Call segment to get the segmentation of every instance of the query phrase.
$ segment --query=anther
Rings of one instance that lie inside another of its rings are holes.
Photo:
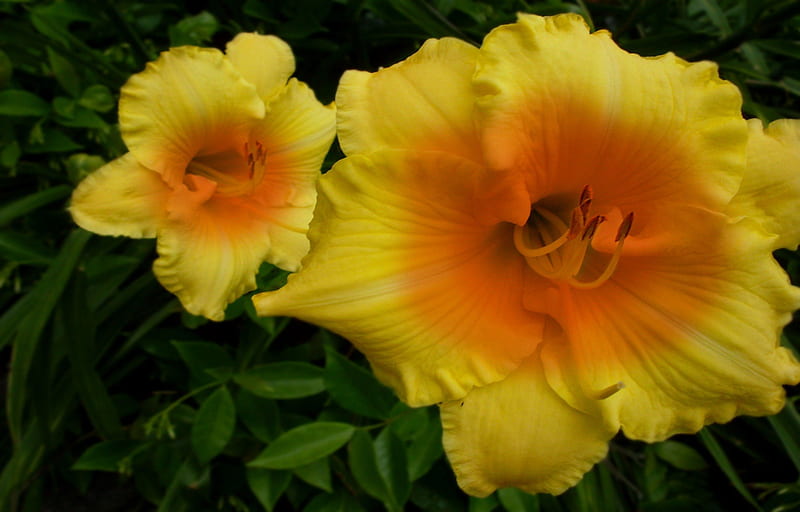
[[[592,218],[588,223],[585,228],[581,237],[582,242],[584,240],[591,239],[594,235],[598,226],[607,219],[605,216],[599,215]]]
[[[629,212],[623,220],[619,227],[615,238],[615,242],[618,242],[628,236],[632,227],[634,216],[634,212]]]
[[[607,387],[592,394],[592,398],[599,400],[603,400],[608,398],[612,396],[621,390],[625,388],[624,382],[620,381]]]

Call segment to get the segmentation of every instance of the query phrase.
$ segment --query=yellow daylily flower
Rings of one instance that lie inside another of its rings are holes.
[[[368,358],[377,376],[413,407],[441,402],[445,449],[463,490],[481,497],[503,486],[557,494],[573,485],[607,453],[608,442],[620,429],[630,438],[654,442],[741,415],[775,414],[784,404],[784,385],[800,382],[800,364],[779,342],[780,331],[800,304],[800,294],[771,255],[777,247],[795,247],[800,239],[800,175],[800,121],[780,120],[766,128],[742,118],[740,92],[719,77],[712,62],[689,63],[671,54],[646,59],[620,49],[605,30],[591,33],[580,16],[568,14],[551,17],[520,15],[518,22],[492,30],[479,50],[455,39],[429,40],[407,60],[374,73],[348,71],[337,92],[339,138],[347,157],[320,180],[320,198],[309,233],[312,249],[284,288],[253,297],[261,315],[290,315],[325,327],[351,340]]]
[[[156,237],[158,255],[153,271],[163,286],[178,297],[188,312],[222,321],[226,305],[255,287],[255,274],[265,260],[287,270],[296,270],[308,249],[307,230],[316,200],[316,180],[335,133],[335,108],[319,104],[311,88],[289,76],[294,72],[294,57],[288,45],[277,37],[242,33],[229,42],[225,53],[215,49],[184,46],[164,52],[142,72],[131,77],[121,90],[119,113],[121,134],[130,152],[95,171],[79,184],[72,196],[70,211],[77,224],[94,233],[138,238]]]

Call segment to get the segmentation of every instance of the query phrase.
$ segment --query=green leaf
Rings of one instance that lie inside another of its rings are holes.
[[[0,226],[4,226],[13,220],[27,214],[51,203],[62,199],[70,195],[72,188],[63,184],[59,186],[52,187],[26,196],[4,205],[0,206]]]
[[[515,488],[506,488],[497,490],[497,496],[500,502],[507,512],[538,512],[540,509],[538,498],[536,495],[532,495]]]
[[[765,51],[779,55],[783,55],[800,60],[800,42],[795,40],[781,39],[764,39],[760,40],[754,40],[749,42]]]
[[[706,427],[698,433],[701,440],[713,457],[722,471],[724,472],[732,486],[758,511],[763,511],[758,503],[742,481],[724,450],[715,438],[708,427]]]
[[[50,105],[45,101],[36,95],[27,90],[8,90],[0,91],[0,115],[13,116],[34,116],[38,117],[47,115],[50,110]]]
[[[676,468],[687,471],[694,471],[706,469],[708,465],[704,458],[694,449],[687,445],[676,441],[669,440],[653,445],[656,455]]]
[[[60,301],[56,314],[57,321],[61,329],[58,337],[65,347],[70,366],[71,376],[87,414],[93,426],[101,436],[107,439],[121,439],[124,434],[118,413],[104,382],[95,369],[95,361],[97,354],[95,343],[95,327],[87,300],[87,291],[86,278],[82,272],[76,272],[64,292],[64,300]]]
[[[27,396],[27,383],[35,353],[45,327],[49,323],[51,315],[62,294],[84,248],[91,235],[84,230],[76,230],[71,233],[62,246],[61,251],[40,280],[29,294],[35,297],[25,315],[15,327],[16,335],[11,360],[12,371],[7,380],[6,406],[8,427],[13,440],[20,440],[22,433],[23,414]]]
[[[325,457],[304,466],[297,467],[293,469],[294,474],[302,480],[311,485],[327,492],[332,492],[332,485],[329,458]]]
[[[267,364],[253,368],[234,376],[234,381],[243,388],[258,396],[276,399],[291,399],[309,396],[322,392],[325,388],[322,369],[311,364],[299,362],[283,362]]]
[[[75,151],[82,148],[82,146],[60,131],[56,129],[48,128],[44,128],[41,134],[41,138],[37,137],[26,145],[24,149],[26,153],[49,153]]]
[[[136,440],[113,440],[101,442],[90,447],[82,454],[72,466],[71,469],[76,470],[96,471],[119,472],[124,466],[124,460],[129,459],[149,446],[149,443]]]
[[[233,400],[224,384],[211,394],[202,404],[195,416],[191,432],[191,444],[199,460],[203,465],[220,453],[230,440],[234,430],[236,418],[236,414]]]
[[[277,502],[288,486],[291,480],[291,472],[280,470],[272,470],[253,467],[246,467],[246,477],[251,490],[261,504],[268,512],[272,512]]]
[[[441,423],[437,417],[428,422],[424,429],[420,432],[418,436],[412,440],[407,452],[410,480],[414,481],[426,474],[437,460],[441,457],[443,452],[442,439],[442,430]]]
[[[380,475],[386,485],[390,501],[396,509],[401,510],[408,499],[411,488],[405,450],[402,442],[394,435],[390,429],[383,429],[374,442],[376,464]]]
[[[50,65],[57,82],[61,85],[64,90],[74,97],[80,96],[80,78],[75,68],[70,61],[58,53],[48,46],[47,49]]]
[[[207,373],[207,370],[214,369],[227,369],[232,372],[234,366],[234,362],[230,355],[223,348],[216,344],[207,342],[177,341],[173,341],[172,344],[176,349],[183,360],[191,371],[194,380],[193,387],[195,387],[219,380]]]
[[[219,28],[219,24],[214,16],[205,10],[196,15],[187,17],[168,29],[170,41],[170,46],[193,45],[201,45],[209,41]]]
[[[360,505],[354,496],[349,493],[340,490],[332,494],[319,494],[310,501],[303,510],[303,512],[361,512],[364,510]]]
[[[334,452],[346,443],[352,436],[355,430],[353,426],[348,424],[335,422],[317,422],[299,426],[281,435],[254,459],[247,466],[274,469],[290,469],[305,465]]]
[[[792,461],[796,468],[800,471],[800,415],[792,402],[788,402],[785,406],[782,411],[775,415],[768,417],[770,423],[784,446],[785,451]]]
[[[37,265],[47,265],[52,259],[54,255],[52,250],[41,243],[41,236],[25,235],[8,231],[6,232],[0,232],[0,256],[4,259],[22,264]]]
[[[9,84],[11,80],[13,73],[13,64],[7,53],[0,49],[0,89],[5,89]]]
[[[86,88],[78,101],[78,104],[91,110],[103,113],[109,111],[115,107],[115,101],[109,89],[105,85],[99,84],[95,84]]]
[[[241,388],[236,395],[236,407],[238,417],[258,440],[267,443],[272,441],[279,435],[281,430],[279,422],[279,410],[275,401],[257,396]]]
[[[374,443],[371,437],[366,431],[359,430],[354,433],[348,445],[348,461],[351,471],[357,482],[368,494],[383,502],[389,501],[389,493],[387,486],[378,470],[375,451]]]
[[[469,507],[468,512],[491,512],[496,509],[499,503],[495,493],[484,498],[469,497]]]
[[[396,400],[392,391],[387,387],[378,382],[372,374],[360,366],[347,360],[330,347],[326,347],[325,385],[328,391],[336,402],[346,409],[361,415],[377,419],[388,419],[391,414],[391,409]]]

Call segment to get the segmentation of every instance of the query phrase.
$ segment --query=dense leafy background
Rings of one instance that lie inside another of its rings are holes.
[[[442,453],[437,409],[410,410],[373,379],[360,355],[343,340],[311,326],[281,318],[257,319],[246,297],[229,307],[226,322],[214,324],[183,313],[177,301],[157,284],[149,268],[154,256],[153,242],[93,236],[74,227],[65,209],[70,191],[85,174],[125,151],[115,122],[118,88],[162,50],[182,43],[222,47],[236,32],[253,30],[280,35],[294,47],[298,62],[297,77],[311,84],[324,102],[332,100],[339,75],[347,68],[373,70],[405,58],[427,37],[454,36],[478,43],[493,26],[512,21],[517,11],[538,13],[579,12],[597,28],[609,28],[623,47],[649,56],[671,50],[688,59],[716,59],[723,75],[743,89],[745,115],[763,118],[800,117],[800,4],[794,0],[621,0],[562,2],[439,0],[153,1],[0,1],[0,355],[9,369],[3,376],[6,397],[0,441],[0,510],[7,511],[336,511],[565,511],[800,510],[800,418],[796,406],[798,390],[790,390],[790,406],[776,418],[747,418],[654,445],[615,439],[609,456],[574,489],[557,498],[506,490],[484,499],[468,499],[457,488]],[[286,275],[265,264],[259,277],[262,290],[280,286]],[[800,277],[797,254],[786,252],[777,255],[793,276]],[[788,328],[785,343],[800,345],[796,328]],[[325,168],[338,157],[334,148]]]

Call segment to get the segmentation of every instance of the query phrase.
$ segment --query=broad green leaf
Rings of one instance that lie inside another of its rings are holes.
[[[100,156],[83,153],[71,154],[66,160],[65,165],[70,179],[73,183],[77,183],[89,174],[104,165],[107,162]]]
[[[101,442],[90,447],[76,460],[70,469],[77,470],[96,471],[119,472],[124,466],[123,460],[129,459],[149,446],[149,443],[136,440],[112,440]]]
[[[322,369],[311,364],[299,362],[283,362],[268,364],[252,368],[234,376],[234,381],[243,388],[258,396],[276,399],[291,399],[309,396],[322,392],[325,388]]]
[[[214,16],[210,13],[206,11],[202,11],[194,16],[188,16],[169,28],[170,46],[192,45],[200,45],[209,41],[219,28],[219,24]]]
[[[359,430],[354,433],[348,445],[348,462],[352,473],[359,485],[370,495],[381,501],[385,502],[389,501],[389,493],[387,486],[378,470],[375,451],[374,443],[371,437],[366,431]]]
[[[303,512],[363,512],[363,509],[354,496],[347,492],[341,490],[332,494],[319,494],[310,501],[303,510]]]
[[[246,467],[246,477],[251,490],[258,500],[261,505],[269,512],[274,510],[275,505],[288,486],[291,480],[291,472],[282,470],[274,470],[252,467]]]
[[[394,435],[390,429],[383,429],[374,441],[376,464],[380,475],[386,485],[389,495],[390,502],[394,504],[396,509],[401,510],[408,499],[411,488],[406,453],[402,442]]]
[[[32,137],[32,140],[24,148],[25,152],[38,154],[43,153],[50,153],[74,151],[82,148],[81,145],[59,130],[50,128],[44,128],[40,136]]]
[[[0,165],[10,168],[15,167],[22,153],[19,143],[15,139],[0,150]]]
[[[515,488],[506,488],[497,490],[497,496],[504,509],[508,512],[538,512],[540,509],[538,498],[536,495],[532,495]]]
[[[468,512],[493,512],[499,505],[499,503],[496,494],[492,494],[484,498],[469,497],[469,507]]]
[[[173,341],[172,344],[176,349],[192,373],[193,381],[193,387],[197,387],[218,380],[206,372],[210,369],[228,369],[232,372],[234,366],[234,362],[230,355],[220,346],[216,344],[207,342],[181,341]]]
[[[115,101],[108,87],[101,84],[95,84],[86,88],[79,99],[78,104],[91,110],[103,113],[111,110],[115,105]]]
[[[251,467],[256,467],[272,469],[287,469],[300,467],[335,452],[349,440],[356,428],[349,424],[334,422],[318,422],[299,426],[281,435],[247,465]]]
[[[0,206],[0,226],[3,226],[15,219],[36,210],[53,202],[58,201],[68,196],[72,191],[71,187],[64,185],[53,187],[26,196],[4,205]]]
[[[685,444],[675,441],[669,440],[653,445],[656,455],[676,468],[687,471],[695,471],[704,469],[708,467],[707,463],[704,459],[696,450]]]
[[[333,349],[328,347],[326,350],[325,385],[328,391],[337,403],[346,409],[361,415],[377,419],[388,419],[391,414],[391,409],[396,400],[391,390],[377,381],[371,373],[360,366],[347,360]]]
[[[327,492],[332,492],[333,489],[331,479],[331,475],[329,457],[325,457],[317,460],[306,465],[294,468],[293,472],[300,479],[313,486],[321,489]]]
[[[412,482],[426,474],[437,460],[441,457],[443,452],[442,441],[442,430],[441,423],[437,417],[428,422],[424,429],[420,431],[418,436],[411,441],[407,451],[409,475]]]
[[[236,420],[236,412],[232,398],[224,385],[211,394],[202,404],[195,416],[191,432],[191,443],[199,461],[204,464],[220,453],[228,443],[233,433]]]
[[[33,116],[38,117],[47,115],[50,110],[50,105],[38,96],[28,91],[11,89],[13,90],[8,90],[0,91],[0,115],[11,116]]]
[[[275,401],[254,395],[246,390],[240,389],[236,396],[236,401],[237,416],[258,440],[267,443],[272,441],[280,434],[279,411]]]
[[[48,46],[47,51],[51,68],[57,81],[66,92],[75,97],[79,96],[80,92],[80,78],[77,71],[69,59],[66,58]]]

